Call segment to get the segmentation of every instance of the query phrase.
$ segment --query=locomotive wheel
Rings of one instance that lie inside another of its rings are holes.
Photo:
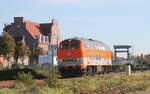
[[[91,76],[94,75],[93,68],[92,67],[88,67],[87,70],[87,75]]]
[[[112,66],[109,66],[109,71],[112,72]]]
[[[110,73],[112,70],[111,66],[103,66],[103,72],[106,73]]]

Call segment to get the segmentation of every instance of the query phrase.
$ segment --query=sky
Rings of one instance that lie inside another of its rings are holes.
[[[3,31],[4,23],[9,23],[13,22],[13,17],[22,16],[27,20],[29,20],[40,23],[51,22],[51,19],[57,19],[59,23],[61,35],[62,40],[68,38],[74,37],[78,37],[91,38],[97,40],[102,41],[108,45],[113,51],[113,45],[131,45],[133,46],[132,51],[133,54],[139,54],[143,53],[146,54],[150,53],[150,44],[148,40],[150,40],[150,0],[1,0],[0,3],[0,32],[2,32]]]

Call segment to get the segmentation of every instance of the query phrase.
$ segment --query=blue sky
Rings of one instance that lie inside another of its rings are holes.
[[[1,0],[0,3],[0,32],[2,32],[3,24],[6,23],[10,23],[13,21],[13,17],[16,16],[22,16],[26,19],[41,23],[44,22],[50,22],[52,18],[54,18],[58,20],[60,25],[61,35],[62,39],[79,36],[77,37],[80,37],[91,38],[102,41],[109,45],[112,48],[114,44],[127,44],[134,45],[134,54],[146,53],[150,53],[150,43],[147,41],[150,40],[150,0]]]

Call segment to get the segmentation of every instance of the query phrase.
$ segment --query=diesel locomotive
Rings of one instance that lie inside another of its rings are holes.
[[[87,39],[75,37],[76,38],[71,38],[61,41],[59,46],[57,55],[58,59],[58,69],[60,73],[62,76],[77,75],[82,75],[86,73],[87,74],[93,74],[97,72],[106,72],[111,71],[112,63],[112,52],[108,46],[104,43],[103,42],[91,39]]]

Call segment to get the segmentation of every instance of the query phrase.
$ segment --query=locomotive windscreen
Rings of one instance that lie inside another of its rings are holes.
[[[60,49],[79,49],[80,47],[80,41],[76,40],[67,40],[63,41],[60,45]]]
[[[67,41],[63,41],[60,45],[60,49],[68,49],[69,47],[69,42],[66,40]]]
[[[79,49],[80,47],[80,42],[77,40],[71,40],[70,43],[70,48],[73,49]]]

